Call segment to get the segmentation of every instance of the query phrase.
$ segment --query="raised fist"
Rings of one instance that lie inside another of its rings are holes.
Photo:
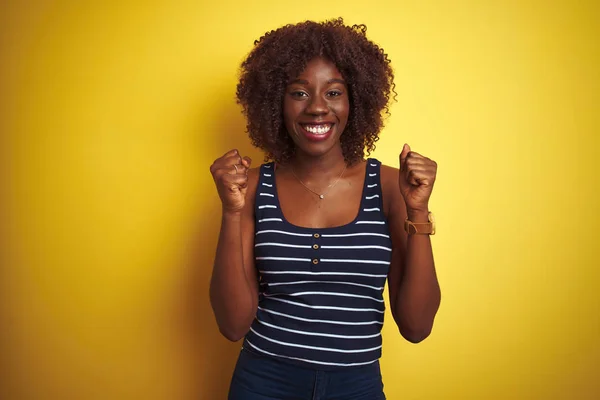
[[[216,185],[222,204],[224,212],[240,212],[243,208],[245,204],[245,198],[247,190],[248,180],[247,172],[251,164],[251,159],[248,157],[242,157],[237,150],[230,150],[211,165],[210,170]]]

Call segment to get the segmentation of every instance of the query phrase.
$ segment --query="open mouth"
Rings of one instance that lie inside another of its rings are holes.
[[[302,124],[301,122],[300,126],[303,134],[310,140],[323,140],[327,138],[331,134],[334,123],[312,124]]]
[[[319,125],[309,124],[300,124],[302,128],[310,133],[315,134],[324,134],[328,133],[331,129],[333,125],[334,124],[323,124]]]

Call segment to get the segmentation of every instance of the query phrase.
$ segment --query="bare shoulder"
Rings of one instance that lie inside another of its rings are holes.
[[[398,168],[382,164],[381,167],[380,174],[381,172],[381,178],[382,186],[387,186],[392,182],[394,182],[397,187],[398,179],[399,175],[398,177],[399,172]]]
[[[248,177],[248,184],[246,196],[246,201],[254,205],[256,190],[257,190],[260,174],[260,167],[249,168],[247,175]]]
[[[404,200],[400,192],[399,183],[399,170],[398,168],[382,164],[380,170],[383,199],[383,203],[385,214],[387,218],[398,217],[403,220],[405,217],[405,207]]]
[[[257,186],[259,180],[259,176],[261,167],[253,167],[255,168],[250,168],[248,171],[248,178],[249,188],[250,190],[250,186]]]

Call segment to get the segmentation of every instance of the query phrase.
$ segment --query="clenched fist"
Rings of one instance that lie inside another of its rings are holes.
[[[431,195],[437,172],[437,163],[434,161],[422,155],[411,150],[409,145],[405,144],[400,155],[400,163],[399,184],[401,193],[404,198],[407,209],[411,211],[427,211],[429,199]]]
[[[245,204],[245,198],[247,190],[248,180],[247,172],[251,164],[251,159],[248,157],[241,157],[237,150],[231,150],[213,162],[210,168],[215,184],[221,200],[224,212],[240,212],[243,208]]]

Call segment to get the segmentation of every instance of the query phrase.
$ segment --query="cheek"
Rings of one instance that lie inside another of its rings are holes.
[[[289,125],[293,123],[293,114],[290,109],[289,106],[284,103],[283,110],[283,121],[285,126],[288,127],[289,127]]]
[[[298,106],[297,102],[286,100],[284,100],[283,105],[283,114],[284,118],[287,122],[287,120],[293,121],[296,117],[298,114]]]
[[[336,109],[336,113],[342,122],[345,123],[349,117],[349,113],[350,109],[349,103],[346,99],[346,101],[342,102],[338,105]]]
[[[294,124],[296,120],[297,113],[295,109],[294,104],[290,102],[284,101],[283,106],[282,112],[283,120],[283,124],[288,134],[291,136],[293,140],[296,135],[294,127]]]

